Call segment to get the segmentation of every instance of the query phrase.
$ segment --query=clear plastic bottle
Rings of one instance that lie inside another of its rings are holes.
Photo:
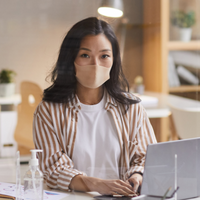
[[[30,161],[29,162],[29,169],[26,173],[24,177],[24,199],[27,200],[43,200],[43,175],[41,171],[40,171],[38,167],[39,165],[38,160],[36,157],[36,152],[42,152],[42,150],[30,150],[32,154],[32,157]]]

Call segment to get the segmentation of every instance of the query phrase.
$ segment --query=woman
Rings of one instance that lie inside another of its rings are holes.
[[[37,149],[43,149],[43,154],[39,155],[41,169],[44,173],[44,177],[48,186],[52,188],[59,188],[65,190],[92,191],[96,191],[102,194],[121,195],[127,196],[136,194],[142,182],[142,176],[147,145],[156,142],[155,136],[145,111],[140,103],[140,100],[133,95],[124,90],[128,87],[128,83],[123,75],[118,44],[116,37],[109,24],[94,17],[80,21],[74,25],[63,40],[56,65],[51,75],[52,85],[44,91],[43,101],[38,106],[34,114],[33,132],[35,145]]]

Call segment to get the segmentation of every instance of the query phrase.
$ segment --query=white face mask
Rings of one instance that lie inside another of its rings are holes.
[[[90,88],[97,88],[107,81],[109,78],[110,80],[110,73],[111,67],[109,67],[109,68],[97,65],[89,65],[81,66],[74,63],[75,65],[76,75],[77,81],[85,87]]]

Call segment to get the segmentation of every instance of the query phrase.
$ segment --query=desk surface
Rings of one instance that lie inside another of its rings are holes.
[[[200,102],[198,101],[185,98],[173,95],[165,94],[161,93],[149,92],[145,92],[145,95],[155,97],[158,99],[158,103],[156,105],[150,106],[144,106],[147,112],[148,117],[151,118],[157,118],[168,117],[171,113],[169,107],[169,105],[173,105],[174,107],[183,108],[189,110],[200,110]]]
[[[21,95],[19,94],[14,94],[14,95],[6,97],[0,97],[0,105],[11,104],[17,105],[21,103]]]

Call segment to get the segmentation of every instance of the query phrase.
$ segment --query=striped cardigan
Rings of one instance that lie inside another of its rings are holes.
[[[33,129],[33,136],[36,149],[42,149],[43,153],[38,154],[40,166],[47,184],[50,188],[58,188],[70,191],[69,187],[71,179],[78,174],[87,175],[82,172],[75,169],[72,159],[73,150],[76,137],[78,118],[78,113],[81,108],[77,95],[75,98],[67,104],[47,102],[43,101],[38,105],[34,114]],[[141,103],[131,104],[128,110],[125,114],[125,107],[119,103],[106,92],[106,100],[105,109],[111,113],[116,126],[121,150],[119,166],[119,171],[120,179],[125,180],[134,172],[143,172],[147,145],[151,143],[156,143],[155,135],[146,113]],[[137,98],[133,95],[128,93],[128,97],[132,99]]]

